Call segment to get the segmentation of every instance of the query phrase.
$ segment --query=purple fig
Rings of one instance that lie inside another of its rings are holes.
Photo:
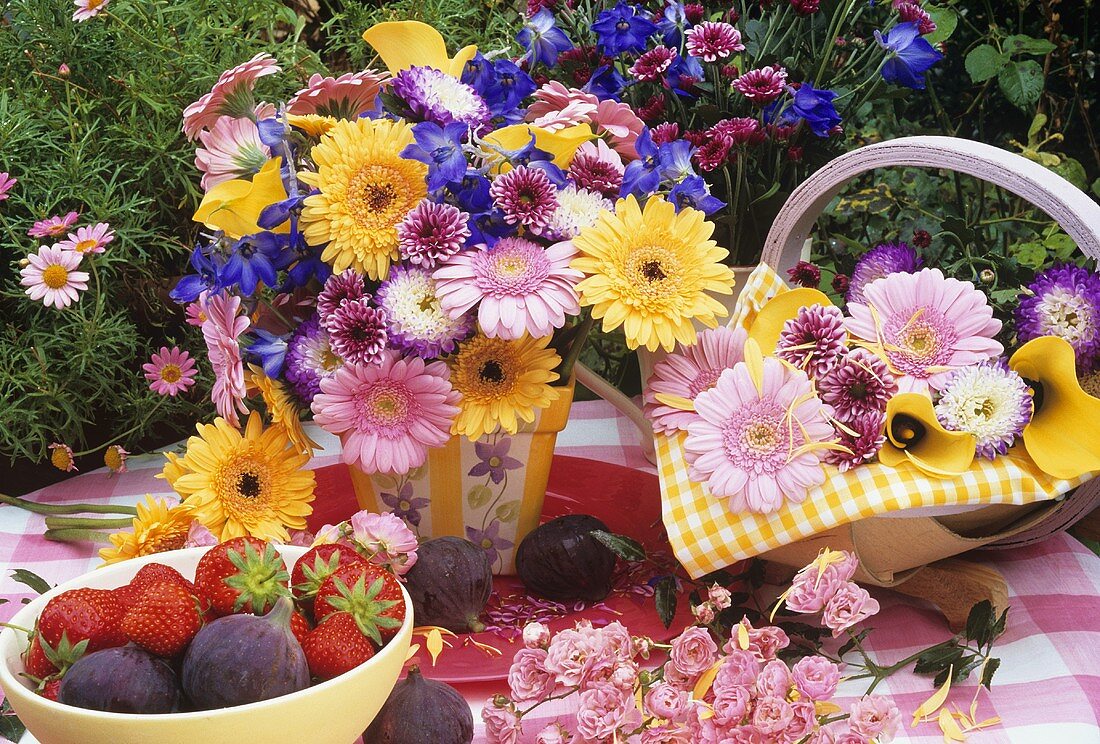
[[[396,685],[377,716],[363,735],[364,744],[470,744],[473,738],[473,717],[468,703],[456,689],[444,683],[423,678],[417,666],[412,666],[406,678]]]
[[[59,702],[78,707],[107,712],[155,714],[172,713],[179,708],[181,694],[174,671],[165,661],[136,646],[129,645],[96,651],[81,658],[71,667],[62,679],[58,695]]]

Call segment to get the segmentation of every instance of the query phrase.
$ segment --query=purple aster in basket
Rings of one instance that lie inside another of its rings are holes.
[[[851,275],[846,299],[847,303],[864,302],[863,289],[867,284],[893,273],[914,273],[923,266],[923,261],[905,241],[896,243],[880,243],[861,257]]]
[[[837,443],[851,451],[847,452],[840,450],[828,450],[824,456],[825,462],[837,466],[842,473],[852,468],[867,463],[875,457],[885,442],[885,413],[874,411],[859,414],[848,420],[844,421],[842,425],[836,425]]]
[[[947,379],[935,408],[937,417],[946,430],[969,432],[977,438],[976,454],[991,459],[1006,452],[1030,421],[1033,413],[1033,402],[1031,388],[1017,373],[1009,369],[1005,360],[1001,358],[996,360],[962,368],[952,373]]]
[[[838,418],[845,421],[857,416],[875,413],[884,413],[888,402],[898,391],[897,382],[884,361],[872,352],[863,348],[857,348],[852,350],[816,380],[821,400],[833,408]]]
[[[816,305],[800,308],[796,317],[785,322],[776,349],[776,356],[802,370],[812,379],[818,378],[835,365],[847,350],[847,333],[845,329],[843,313],[837,307]]]
[[[284,376],[300,399],[309,404],[320,391],[319,383],[321,379],[331,376],[343,363],[333,351],[326,332],[320,325],[318,318],[314,316],[300,325],[291,336],[287,344]]]
[[[401,257],[413,264],[432,269],[464,248],[470,233],[468,222],[470,216],[453,205],[433,202],[426,198],[410,211],[396,227]]]
[[[523,465],[521,461],[507,455],[512,441],[509,437],[501,437],[495,444],[479,441],[475,443],[475,452],[480,461],[469,470],[468,476],[478,477],[488,475],[493,483],[500,484],[505,478],[507,470],[520,469]]]
[[[380,497],[384,504],[389,507],[392,513],[414,527],[419,526],[422,518],[420,511],[431,503],[428,498],[414,497],[414,489],[412,481],[407,481],[397,493],[381,492]]]
[[[337,308],[347,300],[355,300],[369,296],[365,288],[363,276],[350,268],[341,273],[331,275],[326,281],[317,298],[317,310],[321,325],[327,329],[329,320]]]
[[[1081,370],[1092,370],[1100,360],[1100,275],[1073,264],[1060,264],[1037,274],[1025,293],[1021,295],[1015,312],[1016,330],[1020,343],[1045,335],[1056,336],[1065,339],[1074,349]]]
[[[388,318],[385,311],[372,305],[369,299],[365,297],[353,300],[346,300],[340,304],[328,319],[327,327],[334,352],[346,362],[353,364],[376,364],[380,363],[387,344],[388,336],[387,330]]]
[[[454,351],[458,342],[468,337],[473,332],[473,321],[465,314],[453,319],[443,311],[430,270],[424,268],[393,266],[388,279],[379,287],[377,301],[388,319],[388,341],[391,347],[413,353],[425,359],[431,359]]]
[[[400,72],[392,80],[392,92],[406,103],[415,118],[422,121],[430,121],[442,126],[455,122],[460,122],[477,130],[491,118],[491,113],[486,102],[473,87],[446,73],[430,67],[414,66]]]

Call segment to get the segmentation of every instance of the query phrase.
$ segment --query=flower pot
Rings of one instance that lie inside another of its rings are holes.
[[[557,435],[565,427],[573,398],[574,383],[572,379],[568,385],[557,388],[562,395],[548,407],[538,412],[533,423],[523,424],[514,436],[500,431],[474,441],[456,435],[443,447],[430,450],[426,464],[403,475],[369,474],[349,465],[350,476],[360,508],[376,512],[391,512],[403,518],[421,539],[450,535],[462,537],[483,545],[491,555],[494,574],[515,574],[515,552],[520,542],[539,522]]]

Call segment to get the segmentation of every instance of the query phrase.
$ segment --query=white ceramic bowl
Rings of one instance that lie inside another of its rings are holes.
[[[19,674],[23,668],[20,655],[27,646],[26,635],[6,627],[0,634],[0,685],[17,715],[40,744],[246,744],[254,741],[269,744],[350,744],[360,736],[379,711],[397,681],[409,649],[413,625],[411,601],[405,593],[406,619],[394,638],[372,659],[336,678],[295,693],[247,705],[210,711],[149,715],[106,713],[60,704],[37,695]],[[17,626],[32,627],[47,602],[62,591],[83,587],[114,588],[127,583],[145,563],[158,562],[172,566],[191,579],[199,559],[209,548],[195,548],[156,554],[103,567],[61,585],[25,606],[10,622]],[[291,546],[276,546],[291,567],[307,548]]]

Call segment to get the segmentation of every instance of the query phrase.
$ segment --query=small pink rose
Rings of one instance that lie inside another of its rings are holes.
[[[486,744],[517,744],[522,733],[522,723],[512,707],[498,707],[496,698],[490,698],[482,710],[482,719],[485,726],[485,734]]]
[[[817,701],[825,701],[832,697],[836,690],[840,676],[839,667],[829,660],[819,656],[807,656],[796,662],[792,669],[792,676],[794,683],[802,695],[810,700]]]
[[[718,648],[707,629],[692,625],[671,642],[670,660],[673,666],[686,676],[696,676],[703,673],[713,665],[717,659]]]
[[[508,684],[514,701],[522,702],[542,700],[553,692],[556,686],[554,678],[545,668],[547,653],[544,649],[522,648],[516,654],[508,675]]]
[[[794,713],[789,702],[779,697],[764,697],[757,699],[752,716],[752,724],[764,734],[770,736],[778,734],[786,729],[793,719]]]
[[[591,689],[581,693],[577,715],[577,733],[588,740],[603,741],[615,735],[618,730],[630,721],[631,712],[638,713],[632,694],[608,685]]]
[[[721,610],[729,608],[732,604],[732,595],[729,590],[714,583],[708,591],[708,597],[717,609]]]
[[[548,725],[536,735],[535,744],[568,744],[573,738],[566,729],[559,723],[556,722]]]
[[[783,661],[777,659],[768,662],[761,671],[756,680],[756,689],[759,697],[773,697],[786,698],[792,684],[791,672]]]
[[[851,581],[842,586],[826,605],[822,617],[822,621],[832,632],[833,637],[837,637],[845,630],[879,612],[879,603],[869,595],[867,591]]]
[[[715,718],[721,726],[732,726],[740,724],[748,713],[751,705],[751,697],[748,689],[744,687],[733,687],[716,694],[712,706]]]
[[[545,648],[549,645],[550,637],[550,630],[545,624],[538,622],[530,622],[524,628],[522,634],[524,644],[528,648]]]
[[[716,616],[714,608],[710,602],[706,602],[692,606],[692,612],[697,622],[704,625],[708,625],[714,621]]]
[[[866,695],[852,704],[850,711],[849,725],[852,732],[868,739],[873,739],[879,744],[885,744],[893,739],[898,729],[900,721],[900,712],[892,700],[883,696],[875,695]]]
[[[197,520],[193,520],[189,528],[188,533],[185,539],[184,548],[213,546],[219,543],[218,539],[207,527]]]
[[[644,698],[644,704],[647,711],[657,718],[672,721],[684,720],[689,709],[689,699],[686,691],[678,689],[667,683],[659,683],[650,688]]]
[[[812,732],[817,722],[815,706],[812,702],[800,701],[791,704],[793,715],[792,720],[785,731],[783,737],[787,742],[799,742]]]
[[[734,649],[727,654],[720,666],[713,686],[716,694],[720,694],[725,690],[736,687],[754,688],[756,679],[762,669],[761,664],[751,652],[739,649]]]
[[[718,744],[774,744],[774,739],[768,736],[758,727],[754,725],[747,725],[734,727],[725,732],[724,737],[720,739]]]

